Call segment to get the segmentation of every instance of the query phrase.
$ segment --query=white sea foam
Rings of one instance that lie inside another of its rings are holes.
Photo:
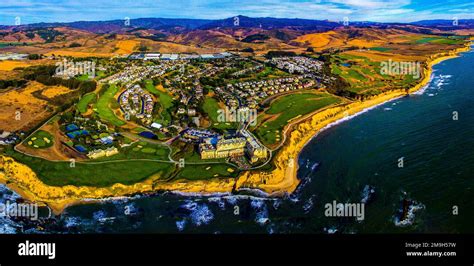
[[[198,204],[195,209],[191,212],[190,216],[192,223],[196,225],[196,226],[200,226],[204,224],[208,224],[214,219],[214,215],[206,204]]]
[[[176,221],[176,225],[179,231],[183,231],[185,227],[186,223],[186,220],[182,220],[180,221]]]
[[[423,204],[415,202],[413,202],[408,208],[406,218],[402,220],[401,221],[399,215],[396,215],[394,219],[394,223],[396,226],[403,227],[408,226],[413,224],[415,220],[415,213],[423,209],[425,209],[425,207]]]
[[[212,197],[207,199],[209,200],[207,201],[214,203],[216,203],[219,207],[220,209],[225,210],[225,202],[223,198],[224,197]]]
[[[437,71],[433,71],[430,76],[430,79],[428,83],[423,86],[423,87],[416,91],[410,94],[415,95],[423,95],[425,91],[429,88],[435,76],[435,72]]]
[[[256,212],[256,216],[255,221],[260,225],[264,225],[270,222],[267,206],[266,207],[265,201],[261,200],[253,199],[251,202],[252,209],[253,208]]]
[[[69,228],[81,225],[82,223],[82,219],[78,217],[71,216],[67,216],[65,219],[65,227],[68,228]]]
[[[305,214],[309,213],[311,209],[312,209],[314,204],[313,200],[315,196],[316,195],[311,195],[311,196],[305,203],[302,208],[303,208]]]

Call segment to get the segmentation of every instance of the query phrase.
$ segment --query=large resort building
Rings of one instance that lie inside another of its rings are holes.
[[[246,145],[246,140],[243,138],[234,138],[230,139],[222,139],[218,140],[216,145],[212,145],[212,139],[207,139],[199,145],[199,147],[201,154],[201,159],[205,159],[226,158],[240,156],[244,155],[245,151],[244,149]]]
[[[268,151],[266,147],[262,145],[255,139],[251,133],[245,130],[240,130],[240,135],[242,136],[229,139],[219,139],[216,143],[215,138],[206,138],[203,142],[199,144],[199,151],[201,155],[201,159],[209,159],[226,158],[242,156],[247,154],[250,159],[252,163],[256,162],[260,159],[265,159],[268,155]]]

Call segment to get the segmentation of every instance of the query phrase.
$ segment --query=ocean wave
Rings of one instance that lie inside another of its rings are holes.
[[[366,185],[363,190],[362,193],[362,197],[361,202],[365,204],[369,203],[373,198],[375,194],[375,188],[373,186],[367,185]]]
[[[176,221],[176,225],[178,230],[181,231],[183,231],[185,227],[186,223],[186,220],[182,220],[180,221]]]
[[[228,192],[224,192],[206,193],[201,193],[189,192],[171,191],[170,193],[181,196],[188,197],[214,197],[218,196],[221,197],[230,195],[232,194]]]
[[[419,211],[425,209],[425,205],[421,203],[414,200],[407,199],[403,199],[401,208],[399,209],[397,214],[394,218],[394,222],[395,226],[402,227],[410,226],[411,225],[415,222],[416,214]]]
[[[276,210],[281,206],[282,202],[281,200],[275,200],[272,205],[275,210]]]
[[[180,208],[186,209],[187,210],[192,211],[196,209],[198,204],[196,202],[189,200],[188,199],[185,203],[180,206]]]
[[[238,197],[234,196],[226,196],[228,197],[223,197],[227,202],[228,203],[231,205],[236,205],[238,200]]]
[[[415,95],[423,95],[426,90],[430,87],[431,83],[433,80],[435,76],[435,73],[438,71],[433,71],[430,76],[430,78],[429,82],[422,87],[418,90],[410,94]]]
[[[7,218],[1,217],[0,220],[0,234],[16,234],[18,230],[18,225],[14,222],[11,220]]]
[[[199,226],[206,224],[208,224],[214,219],[214,215],[208,206],[204,203],[198,203],[191,200],[186,200],[185,203],[180,206],[180,208],[187,210],[189,213],[189,217],[188,217],[194,225]]]
[[[191,212],[190,216],[191,220],[194,225],[199,226],[206,224],[208,224],[214,219],[214,215],[206,204],[198,204],[195,209]]]
[[[225,200],[221,197],[212,197],[207,199],[209,200],[207,201],[214,203],[216,203],[221,210],[225,210]]]
[[[306,201],[302,207],[305,214],[308,214],[311,210],[312,209],[314,204],[313,200],[315,197],[315,195],[311,195],[309,199]]]

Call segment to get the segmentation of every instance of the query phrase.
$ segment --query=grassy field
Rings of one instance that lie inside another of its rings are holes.
[[[212,128],[221,129],[233,129],[237,128],[237,124],[235,123],[229,123],[219,122],[218,118],[219,116],[219,112],[218,112],[221,108],[218,103],[218,102],[215,98],[207,97],[206,97],[203,103],[203,109],[205,113],[207,113],[211,122],[211,126]]]
[[[81,75],[75,78],[78,80],[81,81],[85,81],[89,80],[89,76],[88,74],[85,74]]]
[[[112,102],[117,100],[113,97],[118,91],[119,90],[116,85],[110,85],[107,89],[107,90],[98,100],[96,104],[96,110],[95,110],[98,114],[100,118],[111,123],[116,126],[120,126],[125,125],[125,122],[119,119],[110,108],[110,105]]]
[[[89,104],[94,103],[95,99],[96,101],[97,95],[94,93],[89,93],[82,96],[82,97],[76,106],[77,110],[82,113],[84,113],[87,111],[88,107]]]
[[[393,49],[385,47],[384,47],[373,47],[369,49],[371,50],[383,52],[389,51]]]
[[[423,44],[427,43],[440,44],[445,44],[449,45],[454,44],[462,44],[463,42],[463,40],[455,39],[457,38],[438,37],[423,37],[425,38],[421,38],[414,41],[415,44]]]
[[[156,102],[155,107],[156,109],[158,105],[160,109],[160,114],[158,118],[155,119],[155,122],[162,124],[165,126],[169,125],[171,121],[171,114],[170,107],[171,109],[174,105],[174,101],[172,96],[155,88],[152,81],[148,79],[145,83],[146,85],[145,89],[149,91],[151,93],[157,96],[158,100],[158,102]]]
[[[42,149],[50,147],[53,145],[53,136],[48,132],[41,130],[40,130],[36,132],[25,141],[25,144],[30,147],[38,149]]]
[[[174,164],[156,162],[134,161],[109,162],[101,164],[87,164],[76,162],[75,167],[70,167],[70,162],[53,162],[20,154],[9,150],[8,155],[29,166],[45,184],[56,186],[74,185],[79,186],[87,186],[106,187],[118,183],[129,185],[142,181],[155,173],[162,173],[164,176],[169,174],[174,168]]]
[[[265,144],[269,144],[269,145],[278,143],[282,139],[281,132],[291,119],[308,114],[324,107],[341,102],[338,98],[326,93],[318,93],[305,92],[301,93],[298,93],[286,95],[278,98],[272,102],[270,108],[266,111],[264,115],[259,117],[259,122],[263,120],[254,131],[259,139]],[[291,109],[291,113],[286,111]]]
[[[94,160],[95,161],[106,161],[126,159],[150,159],[168,161],[168,156],[169,150],[166,146],[148,143],[143,141],[141,141],[131,145],[131,146],[120,149],[120,153],[109,157],[105,157]]]
[[[401,89],[413,87],[418,79],[416,79],[411,75],[389,75],[381,74],[381,62],[379,61],[372,60],[368,57],[354,55],[343,53],[332,56],[331,62],[331,69],[333,74],[339,75],[350,84],[349,90],[360,94],[375,95],[387,89]],[[387,55],[387,60],[391,59],[393,61],[404,61],[402,60],[397,60],[395,56],[391,57]]]

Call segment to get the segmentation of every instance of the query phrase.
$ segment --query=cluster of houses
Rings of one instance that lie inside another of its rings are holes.
[[[163,75],[167,70],[174,69],[180,65],[170,62],[168,63],[164,63],[157,65],[150,65],[144,66],[132,65],[128,66],[122,71],[101,80],[99,81],[102,83],[107,83],[111,84],[116,83],[122,83],[131,86],[136,83],[148,78],[154,78],[152,77]]]
[[[292,77],[264,80],[259,80],[247,81],[234,84],[229,84],[224,88],[216,87],[215,91],[220,98],[231,108],[246,107],[253,108],[257,108],[259,103],[266,98],[273,95],[294,90],[307,89],[312,87],[317,84],[312,78],[312,74],[301,75]]]
[[[265,67],[264,66],[263,64],[258,64],[258,65],[253,67],[244,69],[233,73],[232,74],[233,77],[239,77],[239,76],[247,74],[252,72],[256,72],[261,70]]]
[[[0,130],[0,145],[7,145],[14,144],[18,141],[20,140],[19,136],[17,136],[17,135],[7,131],[4,131]]]
[[[135,86],[126,90],[120,94],[119,98],[120,108],[124,113],[142,120],[143,123],[148,124],[152,123],[152,115],[154,103],[152,96],[144,90],[138,85]]]
[[[308,74],[311,73],[320,73],[322,69],[324,63],[320,61],[311,58],[299,56],[294,57],[275,57],[270,60],[270,63],[274,65],[278,68],[286,71],[290,73]]]
[[[26,60],[28,58],[28,54],[12,53],[3,53],[1,54],[0,55],[0,60]]]
[[[251,133],[246,130],[241,130],[235,137],[226,139],[225,138],[215,137],[205,138],[199,145],[199,151],[202,159],[213,159],[224,158],[239,157],[246,154],[251,162],[254,163],[260,160],[268,157],[268,151],[266,147],[258,142],[258,141]]]

